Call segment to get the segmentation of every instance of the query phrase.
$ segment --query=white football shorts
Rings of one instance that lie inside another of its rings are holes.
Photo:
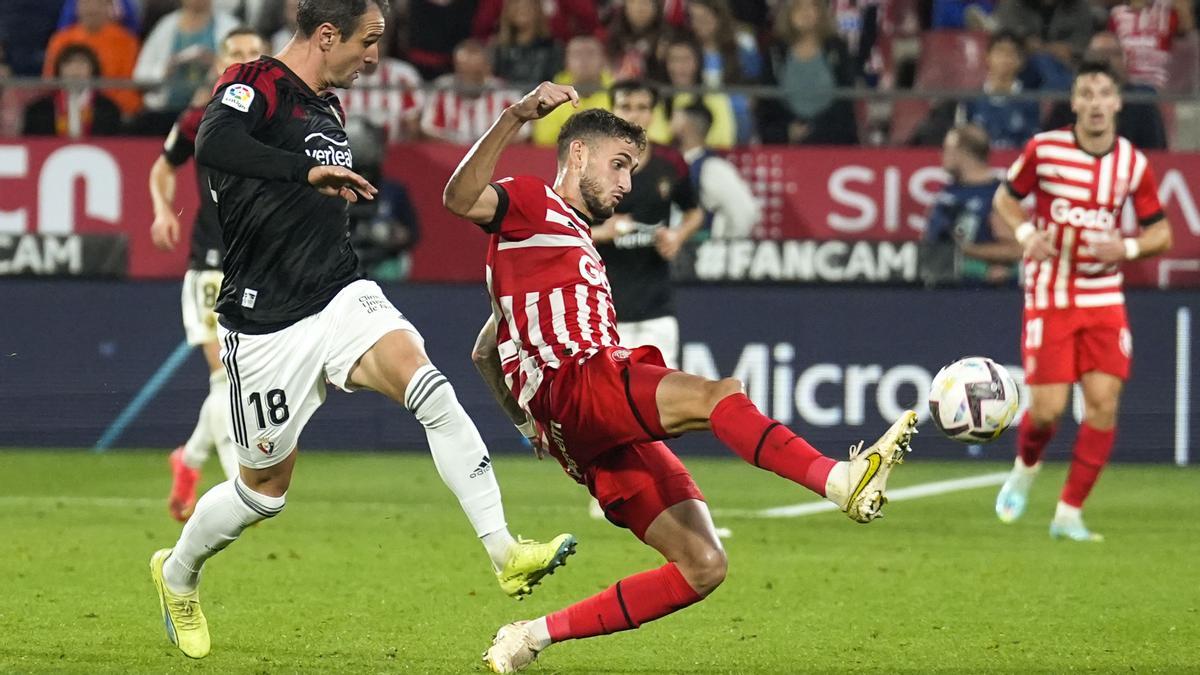
[[[391,304],[374,281],[357,280],[340,291],[323,310],[274,333],[255,335],[231,331],[220,325],[221,359],[229,375],[231,405],[230,434],[238,450],[240,464],[250,468],[266,468],[283,460],[294,450],[304,426],[325,399],[326,381],[346,391],[352,391],[347,382],[351,370],[365,352],[386,334],[396,330],[407,330],[420,337],[418,330]]]
[[[218,323],[215,310],[223,279],[223,272],[219,270],[189,270],[185,274],[182,287],[181,298],[182,313],[187,343],[194,346],[218,341],[217,329]]]

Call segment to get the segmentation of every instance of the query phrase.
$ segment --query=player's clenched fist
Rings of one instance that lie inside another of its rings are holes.
[[[357,202],[360,196],[371,200],[378,191],[373,185],[360,175],[342,167],[325,165],[314,167],[308,172],[308,182],[322,194],[329,196],[340,197],[349,202]]]
[[[568,101],[576,108],[579,104],[579,96],[574,87],[567,85],[561,85],[549,82],[544,82],[527,94],[518,102],[511,107],[512,112],[523,122],[542,118],[559,106]]]

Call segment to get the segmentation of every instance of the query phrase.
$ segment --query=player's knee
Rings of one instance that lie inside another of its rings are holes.
[[[1060,404],[1056,401],[1050,401],[1048,402],[1034,402],[1030,407],[1026,413],[1035,428],[1043,429],[1055,424],[1065,410],[1065,402]]]
[[[257,489],[252,489],[239,477],[232,481],[234,491],[236,495],[246,508],[243,525],[248,526],[256,522],[277,516],[281,513],[286,503],[286,490],[279,494],[268,494],[264,492],[273,492],[268,484],[256,486]]]
[[[405,405],[425,428],[436,428],[450,424],[457,418],[457,413],[460,408],[453,385],[438,370],[432,370],[424,381],[412,386],[405,396]]]
[[[1101,430],[1106,430],[1115,426],[1118,408],[1117,400],[1104,399],[1099,401],[1090,401],[1085,406],[1085,421],[1092,427]]]
[[[689,583],[698,595],[705,596],[709,594],[722,584],[726,577],[728,566],[727,556],[722,548],[715,546],[707,546],[689,554],[685,561],[680,561],[683,574]]]

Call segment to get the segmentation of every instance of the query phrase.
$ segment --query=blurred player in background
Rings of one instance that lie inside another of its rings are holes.
[[[909,410],[870,449],[852,448],[850,462],[836,462],[754,407],[736,379],[711,380],[667,368],[656,346],[621,347],[606,267],[591,241],[590,224],[608,219],[630,191],[646,142],[643,128],[600,109],[578,112],[563,126],[558,143],[558,169],[553,188],[540,178],[520,176],[490,182],[500,155],[524,125],[579,97],[572,87],[545,82],[503,113],[466,155],[445,188],[444,201],[450,211],[480,225],[490,236],[486,273],[494,312],[478,338],[473,359],[504,411],[535,444],[539,457],[548,450],[571,476],[599,500],[609,520],[625,528],[667,558],[664,566],[622,579],[603,592],[547,616],[502,626],[483,658],[494,672],[512,672],[527,666],[551,643],[629,630],[700,601],[724,581],[727,560],[701,492],[682,463],[662,441],[689,431],[708,430],[746,461],[783,476],[830,500],[859,523],[879,517],[888,473],[906,452],[917,416]]]
[[[338,98],[329,89],[350,86],[362,70],[375,65],[389,7],[387,0],[299,0],[297,34],[277,58],[267,57],[228,69],[219,80],[196,137],[196,163],[207,167],[226,249],[223,281],[217,305],[222,362],[229,376],[231,404],[228,422],[241,466],[238,477],[214,486],[200,499],[174,547],[154,552],[150,564],[168,637],[187,656],[200,659],[210,652],[210,636],[197,591],[202,566],[253,524],[280,514],[284,507],[303,427],[325,399],[327,381],[342,390],[373,389],[404,405],[424,428],[437,470],[457,498],[488,554],[502,589],[513,597],[525,594],[574,550],[574,538],[564,533],[547,544],[514,539],[507,528],[500,493],[487,449],[446,378],[430,362],[421,336],[372,282],[362,279],[349,241],[347,203],[375,197],[376,188],[356,173]]]
[[[919,257],[921,279],[929,287],[945,284],[1002,285],[1011,283],[1016,273],[1016,261],[1020,260],[1022,251],[1005,227],[993,227],[993,221],[998,219],[992,206],[994,195],[1002,183],[989,164],[990,143],[988,133],[982,127],[965,123],[950,130],[943,141],[942,165],[950,180],[935,197],[928,214]]]
[[[618,331],[625,347],[652,345],[658,349],[669,368],[679,368],[679,327],[674,308],[670,264],[684,243],[703,226],[705,219],[683,157],[670,147],[649,143],[641,150],[629,193],[618,203],[612,217],[592,230],[592,237],[609,273],[615,303],[620,309]],[[613,112],[622,119],[644,129],[649,128],[659,96],[656,88],[646,82],[627,80],[615,84],[611,89]],[[670,225],[673,204],[682,212],[681,222],[675,228]]]
[[[196,426],[187,442],[169,456],[174,481],[168,500],[168,510],[173,518],[185,522],[195,507],[195,489],[211,450],[215,448],[227,479],[235,478],[238,471],[237,457],[226,423],[229,416],[229,384],[226,372],[220,362],[215,308],[222,281],[222,262],[225,248],[213,198],[207,180],[207,169],[197,164],[196,173],[199,203],[191,235],[188,270],[185,274],[181,299],[187,344],[201,347],[210,371],[210,390],[201,407]],[[197,90],[190,107],[183,112],[169,134],[162,153],[152,166],[149,183],[155,216],[151,229],[152,242],[161,250],[173,250],[180,240],[181,229],[174,203],[178,171],[194,154],[196,134],[211,94],[211,84]],[[264,41],[253,29],[242,27],[231,31],[220,43],[213,79],[233,64],[254,61],[264,53]]]
[[[1159,201],[1157,180],[1144,154],[1116,132],[1116,117],[1121,108],[1120,83],[1110,64],[1092,61],[1082,64],[1073,85],[1072,107],[1078,118],[1073,127],[1037,134],[1009,170],[1007,183],[995,192],[995,208],[1024,250],[1025,297],[1022,359],[1031,394],[1030,406],[1019,426],[1018,453],[1012,472],[997,497],[996,512],[1003,522],[1013,522],[1025,511],[1029,489],[1041,465],[1041,457],[1067,404],[1072,382],[1080,382],[1084,398],[1084,418],[1076,438],[1071,466],[1050,527],[1050,536],[1078,541],[1102,540],[1083,524],[1082,507],[1112,451],[1120,392],[1130,372],[1132,345],[1122,290],[1121,263],[1157,255],[1169,250],[1173,237]],[[1130,198],[1141,230],[1136,236],[1121,238],[1120,223],[1123,207]],[[1036,201],[1032,219],[1021,206],[1020,201],[1032,192]]]

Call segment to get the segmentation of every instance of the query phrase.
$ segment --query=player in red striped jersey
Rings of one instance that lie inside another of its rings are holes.
[[[452,212],[476,223],[491,234],[486,268],[494,313],[478,339],[474,360],[503,407],[539,450],[551,453],[574,480],[585,485],[613,523],[626,527],[669,560],[664,566],[623,579],[603,592],[547,616],[502,626],[483,659],[495,672],[512,672],[529,664],[550,643],[632,629],[702,600],[724,580],[727,560],[702,495],[686,469],[662,441],[688,431],[708,430],[746,461],[783,476],[834,502],[854,520],[868,522],[881,515],[887,474],[907,451],[917,416],[909,410],[870,449],[852,448],[850,462],[836,462],[758,410],[733,378],[714,381],[667,368],[656,347],[620,348],[606,268],[591,241],[590,224],[606,220],[631,186],[631,176],[646,141],[643,129],[601,109],[581,111],[568,120],[558,137],[558,169],[553,188],[537,177],[519,176],[490,183],[499,155],[525,124],[578,97],[573,87],[544,83],[505,111],[467,154],[446,187],[443,201]]]
[[[1024,248],[1025,299],[1022,359],[1031,393],[1030,406],[1019,427],[1018,452],[1013,471],[998,495],[995,511],[1003,522],[1013,522],[1023,513],[1031,484],[1041,465],[1040,458],[1066,406],[1071,383],[1081,383],[1085,404],[1084,420],[1077,435],[1071,467],[1050,528],[1051,537],[1096,542],[1102,538],[1086,528],[1081,517],[1082,506],[1112,451],[1120,392],[1130,369],[1131,341],[1122,290],[1121,262],[1160,254],[1171,247],[1171,230],[1160,205],[1156,178],[1144,155],[1114,130],[1121,103],[1118,79],[1107,62],[1084,62],[1072,90],[1072,108],[1078,118],[1073,127],[1037,134],[1009,170],[1008,182],[996,192],[995,210]],[[1141,229],[1136,236],[1122,237],[1119,221],[1126,202],[1131,200]],[[1020,204],[1032,192],[1036,209],[1031,219]]]

